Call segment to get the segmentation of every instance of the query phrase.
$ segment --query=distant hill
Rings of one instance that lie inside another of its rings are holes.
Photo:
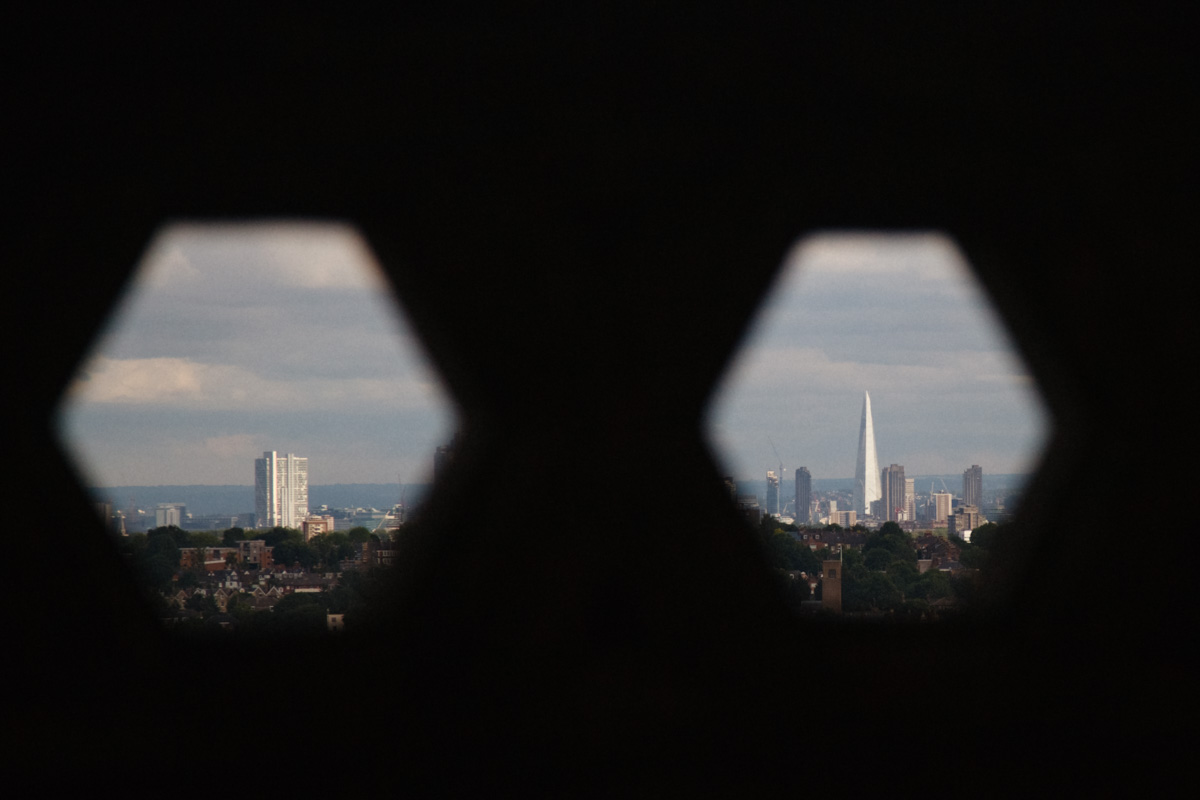
[[[100,500],[110,502],[119,510],[127,509],[132,500],[140,508],[149,510],[160,503],[183,503],[192,515],[249,513],[254,511],[254,487],[250,485],[171,485],[167,486],[136,486],[94,487],[89,491]],[[386,509],[400,501],[400,490],[396,483],[384,484],[351,484],[313,485],[309,487],[309,506],[314,510],[323,504],[332,507],[372,507]],[[411,508],[420,502],[429,487],[424,484],[405,485],[405,503]]]

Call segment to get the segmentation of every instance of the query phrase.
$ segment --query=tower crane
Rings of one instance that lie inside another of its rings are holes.
[[[777,488],[776,501],[778,506],[781,506],[778,499],[780,490],[781,492],[785,484],[784,479],[784,469],[781,458],[770,437],[767,437],[769,445],[770,445],[776,457],[779,461],[779,472],[778,476],[779,484]],[[779,514],[779,508],[777,507],[774,512]]]

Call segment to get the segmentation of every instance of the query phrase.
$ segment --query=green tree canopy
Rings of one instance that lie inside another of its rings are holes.
[[[876,549],[883,549],[891,553],[894,558],[915,564],[917,560],[917,555],[910,536],[906,533],[894,522],[888,521],[879,530],[868,535],[867,540],[863,548],[865,555]]]
[[[812,574],[819,573],[821,565],[808,546],[802,543],[771,518],[765,518],[759,528],[759,539],[770,564],[777,569],[788,570],[800,570]]]
[[[911,599],[921,599],[934,600],[952,595],[953,591],[949,575],[936,569],[929,569],[912,582],[906,593],[907,597]]]
[[[226,546],[235,546],[238,542],[247,539],[247,532],[241,527],[231,527],[222,532],[222,543]]]
[[[974,529],[971,534],[971,545],[986,550],[991,550],[997,542],[998,538],[1002,531],[1002,527],[994,523],[988,522]]]
[[[287,541],[295,543],[304,543],[304,537],[301,531],[294,529],[277,526],[268,530],[259,532],[255,538],[264,540],[268,546],[275,546],[282,542]]]
[[[298,564],[305,569],[312,569],[320,560],[320,553],[308,544],[301,541],[299,543],[286,539],[273,546],[272,559],[277,565],[290,566]]]
[[[193,547],[198,547],[209,548],[221,545],[221,539],[215,532],[209,531],[194,531],[189,534],[189,545]]]
[[[367,528],[363,526],[357,526],[350,529],[346,532],[349,542],[354,543],[364,543],[369,541],[371,536],[371,531]]]
[[[864,558],[864,563],[867,569],[874,571],[884,571],[895,559],[895,555],[888,549],[881,547],[867,551]]]
[[[151,528],[147,533],[147,538],[150,539],[165,535],[171,537],[177,547],[184,547],[189,546],[190,538],[188,533],[177,526],[171,525]]]
[[[161,557],[171,564],[173,569],[177,569],[180,563],[180,547],[171,533],[161,528],[152,531],[148,534],[145,549],[146,556],[150,558]]]
[[[318,635],[328,630],[326,619],[328,599],[325,593],[292,593],[279,600],[274,607],[270,616],[268,632],[286,635]]]

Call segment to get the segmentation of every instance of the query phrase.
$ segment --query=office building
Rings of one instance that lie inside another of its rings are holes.
[[[905,499],[905,485],[904,466],[893,464],[881,471],[880,485],[882,491],[881,516],[889,521],[898,521],[903,518]]]
[[[857,452],[855,472],[855,483],[853,491],[853,509],[858,513],[871,514],[871,503],[881,497],[878,462],[869,393],[864,392],[864,401],[860,426],[860,435]]]
[[[963,505],[979,507],[982,507],[982,468],[978,465],[973,465],[963,473]]]
[[[301,524],[301,530],[306,541],[319,534],[330,533],[334,532],[336,524],[333,516],[329,515],[312,515],[305,518]]]
[[[308,458],[289,454],[280,457],[275,451],[266,451],[261,458],[255,460],[255,527],[266,528],[279,526],[299,529],[308,515]]]
[[[944,523],[951,515],[952,495],[948,492],[932,493],[933,505],[933,513],[932,518],[934,522]]]
[[[156,505],[155,514],[155,523],[156,527],[172,526],[178,527],[182,527],[183,521],[186,515],[186,505],[179,503],[160,503]]]
[[[907,521],[916,521],[915,479],[906,479],[904,493],[904,514],[903,519]]]
[[[985,519],[976,506],[970,505],[964,505],[959,508],[955,514],[950,515],[947,521],[948,535],[957,536],[970,542],[970,534],[973,529],[985,523]]]
[[[808,524],[811,520],[811,493],[812,480],[810,472],[807,467],[799,467],[795,473],[795,489],[794,512],[796,524]]]
[[[766,474],[766,502],[764,512],[769,515],[778,516],[780,512],[779,507],[779,489],[780,477],[772,470],[768,470]]]

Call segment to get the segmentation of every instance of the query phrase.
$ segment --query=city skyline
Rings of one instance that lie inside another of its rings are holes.
[[[759,476],[782,461],[789,477],[797,467],[806,466],[814,479],[854,477],[864,394],[869,391],[878,464],[903,463],[913,475],[960,475],[969,465],[978,464],[991,474],[1028,474],[1034,470],[1049,428],[1048,413],[996,314],[952,239],[937,233],[828,233],[805,237],[785,257],[778,276],[713,395],[708,420],[709,439],[723,475]]]

